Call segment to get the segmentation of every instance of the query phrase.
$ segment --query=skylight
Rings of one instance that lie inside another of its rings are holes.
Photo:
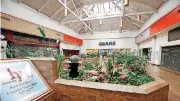
[[[89,17],[100,17],[114,15],[121,15],[122,13],[120,8],[122,8],[122,1],[114,1],[114,4],[111,2],[106,2],[104,3],[91,5],[85,6],[84,7],[89,13]],[[120,7],[119,8],[114,5],[115,4],[118,4],[116,5]]]

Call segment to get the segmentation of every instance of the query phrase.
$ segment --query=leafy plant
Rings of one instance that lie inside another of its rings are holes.
[[[7,44],[7,49],[6,47],[5,52],[8,58],[14,58],[15,56],[15,54],[17,50],[16,50],[8,45]]]
[[[44,29],[40,27],[36,28],[39,30],[43,38],[45,38],[46,37]]]
[[[114,60],[116,56],[116,54],[112,54],[108,56],[111,57],[113,61],[113,64],[115,60]]]
[[[95,67],[97,68],[99,65],[100,64],[99,61],[95,61],[94,64]]]
[[[60,54],[57,55],[53,58],[57,59],[57,65],[58,73],[59,77],[60,77],[63,70],[63,68],[61,66],[64,59],[64,56]]]
[[[112,71],[111,70],[113,67],[112,68],[113,64],[111,59],[108,59],[108,62],[104,62],[106,66],[106,68],[108,71]]]
[[[89,62],[85,61],[84,63],[83,61],[83,64],[85,68],[85,70],[90,70],[94,69],[94,66]]]
[[[88,57],[87,54],[82,53],[81,56],[81,58],[87,58]]]
[[[88,54],[89,59],[90,58],[93,58],[97,56],[97,54],[93,53],[92,53]]]

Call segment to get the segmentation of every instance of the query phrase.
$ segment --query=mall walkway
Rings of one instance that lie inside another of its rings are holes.
[[[156,76],[158,76],[162,79],[168,82],[169,84],[169,101],[180,101],[180,73],[175,72],[167,70],[167,69],[159,67],[159,66],[152,65],[148,65],[147,67],[147,71],[153,75]]]

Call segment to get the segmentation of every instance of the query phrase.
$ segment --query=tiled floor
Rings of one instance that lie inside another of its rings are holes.
[[[153,65],[148,65],[147,70],[148,72],[155,76],[158,76],[162,79],[168,82],[169,84],[169,90],[170,88],[169,93],[169,94],[168,98],[169,96],[169,101],[180,101],[180,73],[175,73],[171,71],[165,69],[161,69],[161,67]]]

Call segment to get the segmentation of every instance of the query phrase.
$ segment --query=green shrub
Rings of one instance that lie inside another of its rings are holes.
[[[108,62],[104,62],[108,71],[112,71],[110,70],[114,67],[112,67],[113,64],[111,59],[108,59]]]
[[[83,64],[85,68],[85,70],[90,70],[94,69],[94,65],[93,67],[92,63],[85,61],[84,60]]]
[[[82,57],[80,58],[87,58],[88,57],[87,54],[82,53],[80,56]]]

